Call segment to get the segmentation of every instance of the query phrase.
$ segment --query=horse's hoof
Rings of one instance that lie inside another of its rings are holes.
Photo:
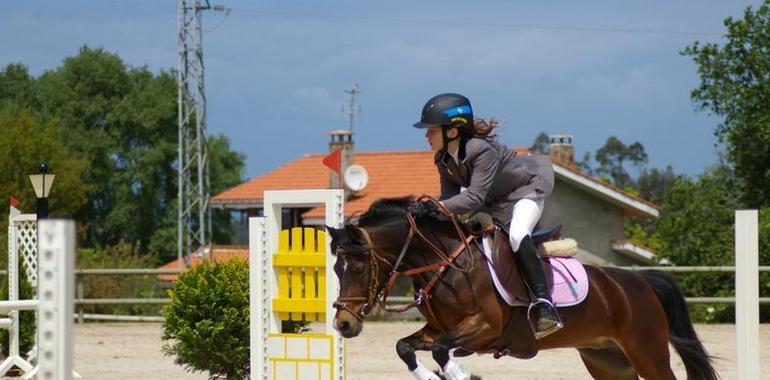
[[[441,380],[447,380],[445,376],[438,371],[434,371],[434,373],[439,376]],[[478,376],[471,374],[470,376],[470,380],[482,380],[482,378]]]
[[[474,352],[461,347],[456,349],[453,352],[453,357],[459,358],[460,357],[465,357],[474,354]]]

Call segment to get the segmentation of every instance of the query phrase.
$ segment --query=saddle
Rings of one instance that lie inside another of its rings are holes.
[[[561,225],[554,225],[535,231],[531,236],[540,256],[548,285],[551,290],[554,304],[558,306],[570,306],[578,304],[586,298],[588,291],[588,279],[584,268],[574,257],[578,244],[572,239],[560,239]],[[519,271],[510,243],[506,227],[497,225],[484,227],[480,237],[492,280],[500,296],[511,306],[528,306],[535,298]],[[511,352],[520,352],[517,357],[526,358],[535,353],[522,354],[516,347],[521,343],[519,326],[514,321],[508,321],[501,336],[492,343],[494,357],[498,358]],[[473,352],[460,348],[453,353],[457,357],[469,355]]]
[[[528,303],[534,300],[534,297],[529,290],[529,288],[519,271],[510,243],[509,237],[504,227],[498,225],[492,232],[491,257],[492,261],[491,266],[496,274],[502,285],[511,295],[517,299]],[[561,225],[554,225],[539,230],[532,234],[532,238],[533,242],[541,253],[541,258],[544,253],[542,246],[543,241],[555,239],[560,237]],[[554,280],[552,265],[549,260],[541,260],[549,288],[552,289]]]

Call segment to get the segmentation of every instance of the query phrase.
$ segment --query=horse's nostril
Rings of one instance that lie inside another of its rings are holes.
[[[344,321],[339,324],[339,326],[341,331],[349,331],[350,327],[350,323],[346,321]]]

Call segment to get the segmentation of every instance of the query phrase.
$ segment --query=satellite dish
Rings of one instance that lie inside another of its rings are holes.
[[[367,186],[368,182],[368,174],[365,168],[359,165],[353,165],[349,166],[345,171],[343,176],[345,185],[351,190],[355,192],[361,191]]]

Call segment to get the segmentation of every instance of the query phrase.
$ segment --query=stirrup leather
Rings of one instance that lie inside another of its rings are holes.
[[[550,301],[544,298],[538,298],[530,304],[527,310],[527,320],[529,324],[531,330],[536,339],[540,339],[557,331],[563,328],[563,322],[560,315],[557,310],[554,304]],[[540,304],[544,304],[551,308],[554,312],[557,319],[556,324],[546,330],[538,331],[536,327],[532,322],[530,317],[533,309]]]

